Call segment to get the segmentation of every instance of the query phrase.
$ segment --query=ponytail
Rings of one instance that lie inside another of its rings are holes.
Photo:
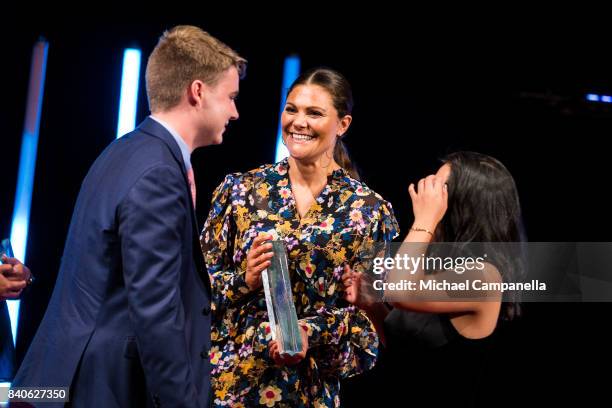
[[[334,149],[334,159],[338,165],[348,172],[351,177],[357,180],[361,180],[360,179],[359,173],[357,168],[351,159],[345,144],[342,140],[342,138],[338,137]]]

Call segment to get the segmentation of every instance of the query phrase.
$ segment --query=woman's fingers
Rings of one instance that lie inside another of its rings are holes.
[[[344,270],[344,272],[341,278],[345,286],[351,286],[354,275],[353,271],[352,271],[348,265],[345,265]]]
[[[270,259],[272,258],[273,254],[265,254],[266,256],[260,259],[254,260],[250,261],[252,262],[247,261],[247,268],[254,272],[259,271],[260,271],[268,267],[271,263]]]
[[[308,337],[305,329],[302,334],[302,351],[292,356],[287,354],[281,354],[280,351],[278,342],[275,340],[270,341],[268,346],[269,348],[269,354],[272,360],[278,365],[293,365],[297,364],[305,358],[308,348]]]
[[[264,253],[272,248],[272,243],[265,243],[273,237],[269,236],[271,235],[261,234],[254,239],[250,249],[247,255],[247,259],[255,259]]]
[[[256,247],[255,242],[249,251],[248,257],[252,259],[256,259],[265,254],[272,249],[272,244],[268,243],[265,243],[257,246]]]
[[[274,359],[278,348],[278,345],[276,341],[275,340],[271,340],[269,344],[269,354],[272,359]]]
[[[417,194],[414,187],[414,183],[411,183],[408,188],[408,191],[412,201],[416,200]]]
[[[346,284],[351,278],[351,274],[349,273],[344,273],[341,278],[344,284]]]
[[[247,272],[250,276],[254,274],[258,276],[263,270],[270,266],[271,262],[270,260],[273,256],[273,252],[264,252],[271,249],[272,245],[269,243],[262,243],[268,238],[264,235],[260,235],[254,240],[252,249],[249,252],[247,256]],[[257,242],[259,242],[260,246],[256,246]]]
[[[260,275],[262,271],[266,269],[270,266],[271,262],[267,261],[253,268],[252,269],[252,273]]]
[[[434,175],[430,175],[426,177],[425,180],[424,187],[425,185],[425,190],[428,190],[433,191],[435,188],[436,176]]]
[[[409,193],[411,198],[415,199],[427,191],[433,191],[437,189],[441,189],[444,185],[443,180],[439,177],[435,175],[430,175],[422,179],[421,178],[417,184],[417,188],[416,190],[414,184],[410,184],[408,188]]]
[[[264,253],[259,256],[256,258],[255,259],[255,264],[254,266],[270,260],[273,256],[274,255],[273,252],[267,252],[269,253]]]
[[[285,365],[294,365],[300,362],[303,358],[302,353],[298,353],[298,354],[292,356],[287,354],[282,354],[278,353],[277,355],[278,355],[277,359],[280,364]]]
[[[272,238],[268,235],[260,235],[254,239],[253,244],[247,255],[246,282],[249,289],[254,290],[261,286],[261,272],[271,265],[270,259],[273,257],[273,252],[264,252],[272,248],[271,243],[262,243],[266,240]]]
[[[272,240],[272,236],[268,234],[261,234],[254,238],[252,246],[254,248],[261,246],[261,244],[268,240]]]

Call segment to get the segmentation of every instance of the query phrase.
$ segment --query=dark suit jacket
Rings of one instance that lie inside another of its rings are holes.
[[[192,407],[209,406],[210,368],[208,357],[210,342],[210,284],[199,244],[196,220],[181,152],[172,135],[153,119],[147,118],[136,130],[112,143],[94,163],[82,185],[74,211],[55,288],[43,320],[13,383],[16,387],[51,386],[71,386],[72,407],[135,407],[139,406]]]

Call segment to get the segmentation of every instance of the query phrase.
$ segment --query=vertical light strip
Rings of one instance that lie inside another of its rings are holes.
[[[25,263],[26,259],[26,252],[30,215],[39,133],[39,129],[43,98],[48,50],[48,42],[42,39],[33,46],[29,86],[27,98],[26,111],[19,166],[13,217],[10,237],[15,257]],[[7,303],[11,324],[13,340],[16,344],[19,310],[19,300],[9,300]]]
[[[291,55],[285,59],[284,63],[283,78],[281,93],[281,100],[279,120],[275,158],[275,162],[278,162],[288,156],[288,151],[282,140],[282,131],[280,117],[284,108],[286,100],[286,94],[293,81],[298,77],[300,70],[300,58],[296,55]]]
[[[118,138],[125,134],[130,132],[135,128],[136,122],[139,82],[141,58],[141,51],[138,49],[129,48],[124,51],[120,96],[118,125],[116,137]]]

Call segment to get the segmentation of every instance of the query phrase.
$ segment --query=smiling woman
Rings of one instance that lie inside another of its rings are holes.
[[[306,164],[319,159],[319,165],[325,168],[330,167],[332,161],[349,172],[352,177],[359,180],[359,175],[349,156],[342,140],[346,133],[352,121],[352,115],[353,99],[350,84],[341,74],[329,69],[317,68],[301,75],[293,84],[289,90],[286,105],[281,117],[281,125],[283,132],[283,142],[286,144],[292,158]]]
[[[349,84],[339,73],[326,69],[316,69],[300,76],[290,89],[282,118],[283,139],[291,156],[287,159],[243,173],[230,174],[214,193],[210,212],[201,235],[201,242],[213,288],[213,310],[212,347],[210,352],[215,406],[272,406],[279,401],[284,406],[340,406],[340,380],[370,370],[375,364],[378,352],[378,336],[364,312],[347,305],[341,280],[343,265],[350,262],[358,271],[364,269],[361,255],[377,241],[391,241],[397,234],[398,227],[390,205],[356,178],[341,141],[351,123],[352,96]],[[270,238],[282,241],[287,249],[292,292],[299,324],[303,331],[303,350],[293,356],[282,355],[271,334],[262,286],[261,272],[270,265]]]

